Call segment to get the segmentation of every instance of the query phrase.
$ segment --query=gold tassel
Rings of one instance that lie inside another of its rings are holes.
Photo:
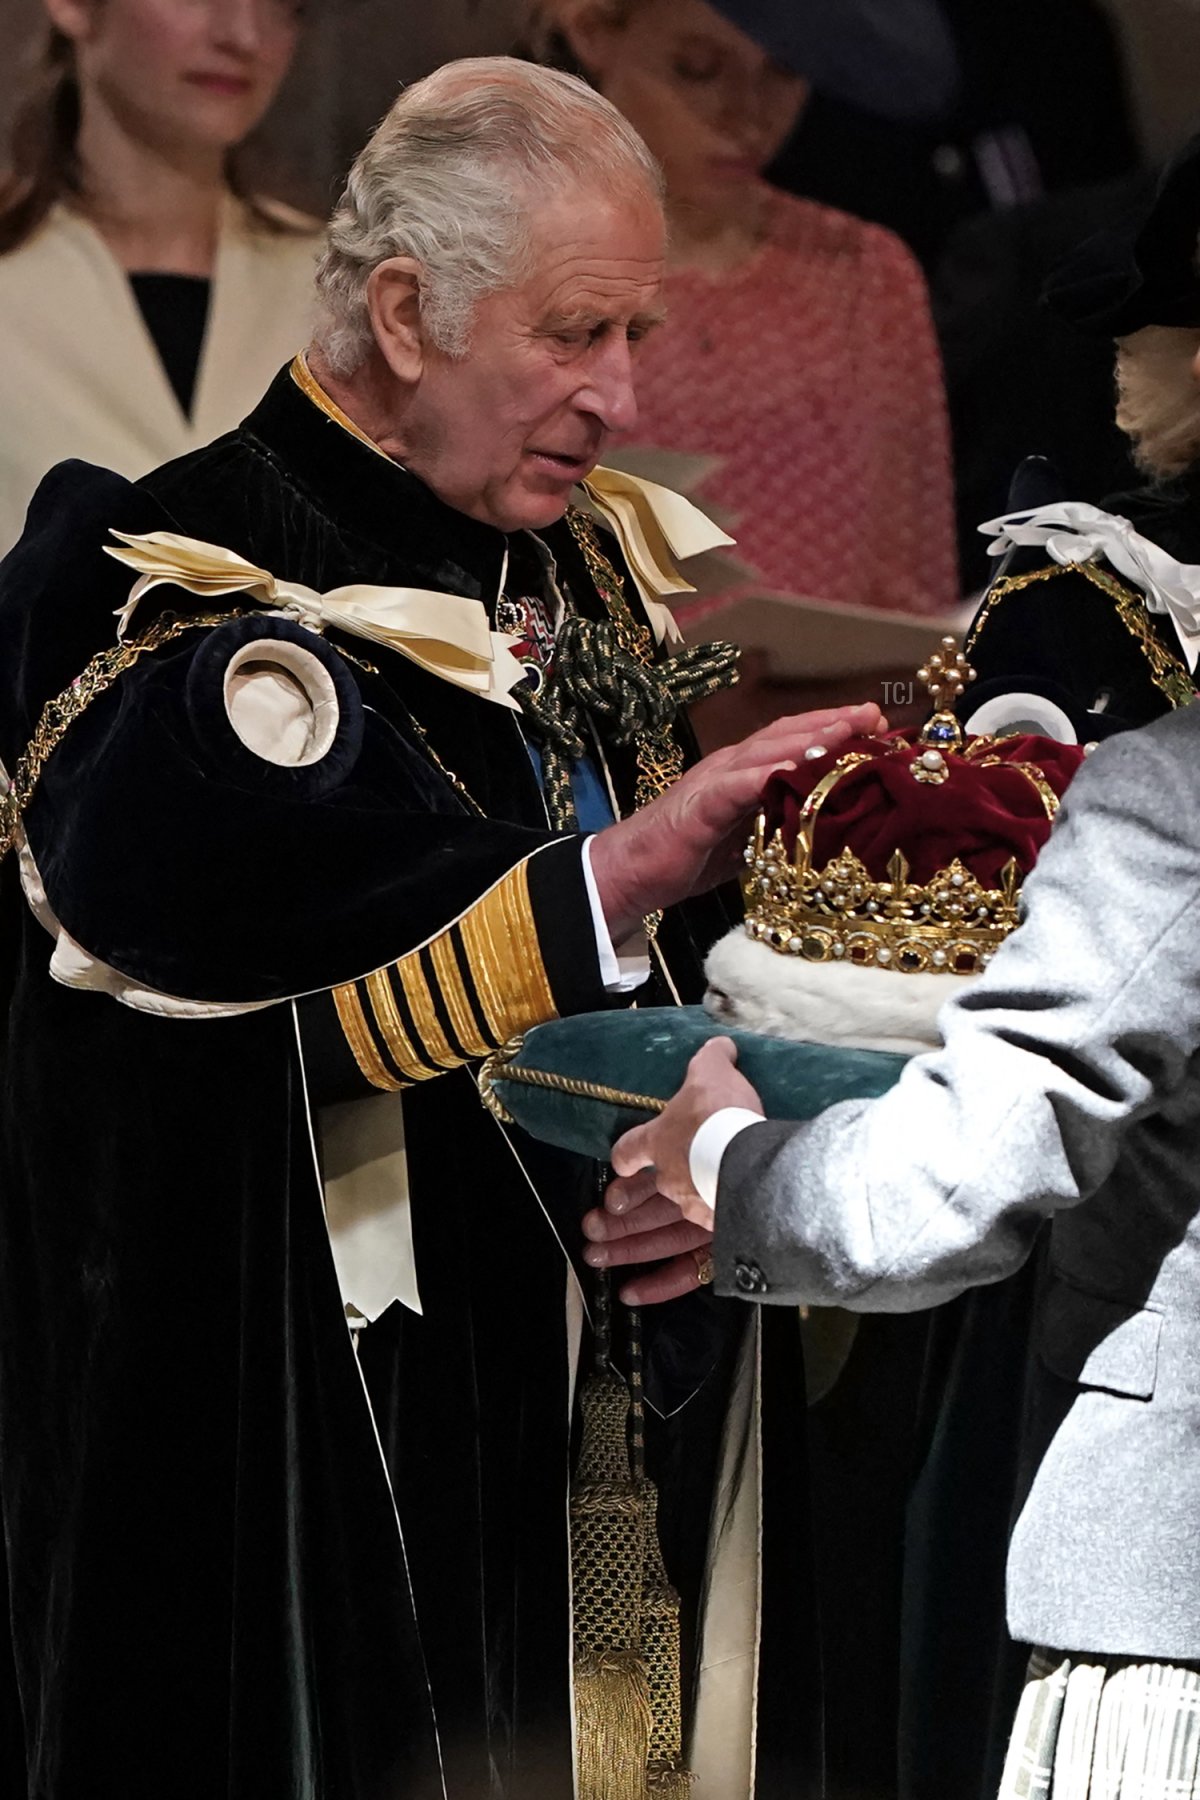
[[[647,1800],[647,1761],[651,1730],[651,1716],[645,1666],[639,1654],[631,1649],[582,1653],[576,1660],[574,1673],[577,1732],[578,1800]]]
[[[653,1724],[647,1790],[657,1800],[663,1796],[688,1796],[693,1779],[682,1760],[682,1700],[680,1678],[680,1598],[667,1577],[657,1530],[657,1490],[652,1482],[643,1479],[641,1486],[645,1524],[645,1552],[640,1641],[647,1670]]]
[[[647,1791],[650,1800],[689,1800],[695,1776],[685,1769],[659,1763],[652,1763],[648,1772]]]
[[[630,1474],[627,1440],[628,1392],[623,1382],[606,1370],[589,1375],[581,1393],[583,1437],[570,1503],[575,1654],[578,1800],[647,1800],[646,1771],[650,1745],[651,1720],[646,1668],[639,1652],[644,1526],[642,1497]]]

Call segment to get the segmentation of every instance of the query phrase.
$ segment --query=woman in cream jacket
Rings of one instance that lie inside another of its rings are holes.
[[[267,110],[287,70],[296,42],[299,8],[292,0],[47,0],[51,27],[33,85],[15,121],[7,176],[0,183],[0,459],[0,556],[17,540],[31,493],[50,466],[69,456],[95,461],[133,478],[233,427],[308,334],[311,276],[321,237],[313,222],[275,203],[244,195],[233,153]]]

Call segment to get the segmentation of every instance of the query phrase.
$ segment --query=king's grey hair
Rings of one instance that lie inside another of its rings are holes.
[[[314,340],[335,374],[348,375],[360,365],[373,342],[366,287],[372,270],[390,257],[410,257],[420,265],[420,317],[432,343],[449,356],[466,354],[473,311],[483,296],[521,281],[530,272],[537,203],[571,188],[663,199],[662,172],[641,139],[610,103],[575,76],[498,56],[453,62],[403,91],[352,166],[329,230],[328,246],[316,272],[321,315]]]

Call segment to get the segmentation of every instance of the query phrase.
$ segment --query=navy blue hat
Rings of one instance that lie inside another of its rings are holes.
[[[959,68],[954,38],[937,0],[711,0],[716,9],[778,61],[810,81],[817,90],[894,121],[911,122],[938,118],[948,111],[958,92]]]
[[[1051,273],[1044,292],[1045,302],[1058,314],[1082,331],[1115,338],[1126,336],[1149,325],[1200,327],[1200,136],[1196,134],[1165,168],[1152,204],[1125,216],[1086,241]]]

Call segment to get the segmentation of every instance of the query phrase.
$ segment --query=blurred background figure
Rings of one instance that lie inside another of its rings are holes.
[[[886,225],[905,240],[929,273],[950,406],[956,482],[959,563],[963,589],[975,592],[989,576],[986,548],[975,527],[1004,509],[1009,481],[1018,462],[1031,452],[1051,458],[1073,498],[1095,502],[1128,483],[1133,473],[1125,443],[1113,424],[1111,364],[1101,343],[1077,336],[1038,304],[1045,275],[1073,244],[1151,197],[1158,167],[1190,133],[1200,112],[1200,9],[1193,0],[1013,0],[1001,7],[969,0],[938,0],[959,56],[958,96],[939,116],[908,121],[884,117],[843,96],[817,93],[769,173],[781,186]]]
[[[924,280],[913,257],[892,234],[838,211],[781,193],[763,174],[791,132],[831,55],[825,6],[805,0],[542,0],[531,34],[538,55],[579,70],[627,115],[665,167],[672,238],[667,289],[668,321],[639,351],[637,444],[720,459],[696,490],[734,534],[759,586],[844,603],[932,614],[957,600],[950,462],[941,371]],[[838,34],[863,35],[873,0],[843,0],[835,12]],[[905,94],[908,65],[897,47],[896,91]],[[887,82],[867,59],[877,88]],[[930,9],[905,7],[920,20]]]
[[[1141,168],[1118,179],[1073,189],[996,214],[983,214],[955,231],[934,280],[934,302],[947,379],[955,454],[960,566],[965,589],[979,591],[993,572],[978,524],[1006,510],[1009,479],[1020,460],[1031,453],[1047,457],[1058,472],[1061,493],[1093,503],[1130,485],[1135,473],[1127,438],[1118,430],[1113,413],[1113,359],[1111,345],[1101,337],[1082,334],[1041,302],[1048,273],[1075,245],[1128,212],[1144,209],[1154,192],[1158,171]]]
[[[67,456],[83,457],[133,478],[235,425],[307,335],[312,269],[321,241],[314,221],[249,189],[237,149],[263,118],[291,62],[299,29],[299,0],[44,0],[49,19],[13,117],[7,171],[0,183],[0,328],[5,346],[0,382],[0,555],[16,541],[31,492],[48,467]]]
[[[1004,509],[1008,481],[1021,457],[1035,452],[1054,459],[1074,496],[1096,500],[1122,483],[1131,471],[1113,424],[1109,372],[1086,345],[1045,317],[1037,304],[1042,280],[1058,256],[1104,222],[1106,209],[1140,199],[1141,155],[1124,38],[1110,7],[1097,0],[1012,0],[1004,6],[981,5],[978,0],[938,0],[958,53],[961,84],[942,116],[911,121],[886,118],[836,96],[816,95],[770,172],[784,188],[860,214],[897,232],[920,259],[931,281],[949,399],[955,467],[960,575],[965,591],[975,591],[987,578],[986,553],[974,527]]]
[[[931,274],[956,226],[980,213],[1004,210],[1061,190],[1120,177],[1137,165],[1139,154],[1121,39],[1102,0],[1007,0],[1004,5],[981,4],[981,0],[937,0],[957,51],[960,76],[957,92],[937,116],[901,120],[829,92],[817,95],[770,173],[782,186],[886,225],[904,238]]]

